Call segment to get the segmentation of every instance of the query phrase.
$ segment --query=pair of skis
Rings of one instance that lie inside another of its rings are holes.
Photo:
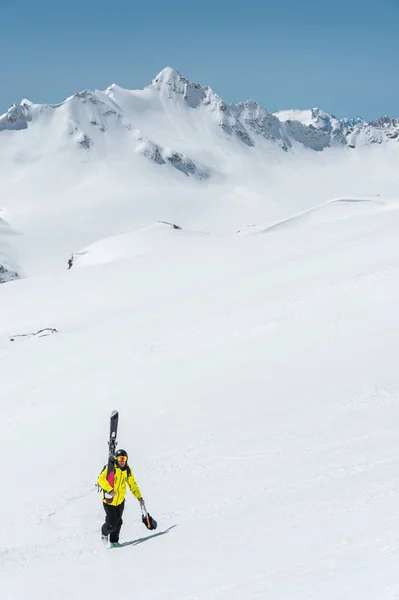
[[[119,414],[117,410],[113,410],[110,417],[110,432],[108,444],[109,449],[108,456],[107,480],[111,487],[114,488],[115,468],[115,455],[117,443],[117,434],[118,428]]]
[[[107,479],[112,488],[114,487],[115,471],[115,455],[117,443],[117,437],[119,417],[119,411],[113,410],[110,417],[110,431],[108,445],[109,449],[108,456]],[[142,521],[149,530],[155,530],[157,527],[157,523],[148,512],[144,503],[141,505],[142,517]],[[111,497],[110,501],[112,501]]]

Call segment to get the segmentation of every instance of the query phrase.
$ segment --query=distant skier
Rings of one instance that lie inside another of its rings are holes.
[[[102,539],[105,544],[109,541],[111,547],[117,547],[119,544],[119,536],[121,528],[123,522],[122,517],[126,492],[126,485],[127,483],[132,493],[143,507],[144,501],[137,483],[131,470],[127,463],[128,455],[125,450],[119,449],[115,455],[115,463],[114,486],[113,489],[107,480],[108,465],[104,467],[98,478],[98,483],[103,491],[103,505],[106,515],[105,521],[101,529]]]
[[[71,257],[68,261],[68,270],[69,268],[70,270],[73,265],[73,257]]]

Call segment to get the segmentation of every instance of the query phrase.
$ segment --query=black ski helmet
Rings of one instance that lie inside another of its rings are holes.
[[[120,449],[116,452],[115,457],[117,458],[119,456],[126,456],[127,460],[128,458],[128,454],[125,450],[121,449]]]

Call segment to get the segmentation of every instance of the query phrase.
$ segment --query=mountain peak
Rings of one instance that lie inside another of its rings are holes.
[[[32,103],[24,99],[20,105],[13,104],[8,111],[4,115],[0,115],[0,132],[4,130],[17,130],[26,129],[28,122],[32,120],[31,113]]]
[[[158,88],[158,89],[164,85],[166,85],[177,89],[181,87],[185,84],[189,83],[188,80],[181,76],[181,74],[175,69],[171,67],[165,67],[151,82],[148,87],[154,87]]]
[[[162,96],[175,99],[180,97],[190,108],[197,108],[203,104],[210,104],[213,106],[218,106],[223,103],[219,97],[207,86],[201,86],[200,84],[191,82],[180,74],[177,70],[171,67],[166,67],[157,75],[147,87],[147,89],[152,89],[158,91]]]

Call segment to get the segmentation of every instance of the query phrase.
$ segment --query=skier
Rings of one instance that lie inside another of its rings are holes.
[[[68,270],[72,268],[73,264],[73,258],[72,256],[69,260],[68,258]]]
[[[137,499],[141,506],[145,506],[140,490],[132,472],[128,464],[128,455],[125,450],[119,449],[115,455],[115,463],[114,486],[112,487],[107,479],[108,465],[104,467],[98,478],[98,483],[103,491],[103,504],[106,515],[105,521],[101,529],[101,536],[102,540],[106,545],[109,536],[110,547],[115,547],[119,546],[119,536],[122,524],[122,515],[124,510],[124,506],[126,491],[126,482],[132,493]]]

